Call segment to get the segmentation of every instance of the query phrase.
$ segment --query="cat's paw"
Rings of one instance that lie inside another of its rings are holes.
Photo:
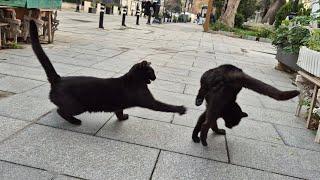
[[[118,118],[119,121],[123,121],[128,119],[129,117],[129,115],[127,114],[122,114],[124,115],[120,118]]]
[[[203,146],[207,146],[208,144],[206,141],[206,140],[202,141],[201,142]]]
[[[198,106],[199,106],[203,103],[203,99],[196,99],[195,105]]]
[[[74,125],[81,125],[82,123],[82,121],[76,118],[70,118],[66,119],[68,122]]]
[[[195,143],[199,143],[200,142],[200,138],[197,136],[193,136],[192,138]]]
[[[179,113],[179,115],[181,115],[185,114],[187,109],[183,106],[178,106],[177,113]]]
[[[226,135],[226,131],[223,129],[220,129],[213,131],[217,134],[222,135]]]

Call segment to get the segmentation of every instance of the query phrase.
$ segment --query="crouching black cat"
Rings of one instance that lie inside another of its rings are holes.
[[[266,95],[277,100],[287,100],[299,95],[299,91],[294,90],[292,91],[281,91],[246,74],[240,69],[232,65],[220,65],[222,66],[209,70],[202,75],[201,80],[201,85],[196,100],[196,105],[200,106],[205,98],[207,103],[205,112],[200,116],[192,134],[193,141],[197,143],[201,141],[204,146],[208,146],[206,141],[208,130],[211,129],[218,134],[225,134],[225,130],[217,128],[217,119],[221,117],[224,119],[226,127],[231,128],[239,124],[242,118],[248,116],[248,114],[242,111],[240,107],[236,102],[237,95],[243,87],[250,89],[260,94]],[[198,135],[200,131],[200,140]]]
[[[128,119],[128,115],[123,113],[123,109],[137,106],[151,109],[156,111],[171,112],[179,113],[180,115],[185,114],[186,110],[185,106],[177,106],[166,104],[156,100],[152,95],[148,88],[147,84],[149,84],[156,79],[154,71],[148,62],[144,61],[136,64],[124,75],[122,77],[105,79],[92,77],[79,76],[71,77],[60,77],[56,72],[52,64],[40,45],[36,24],[32,20],[30,23],[30,33],[33,50],[38,58],[46,73],[48,80],[51,84],[50,99],[58,108],[57,112],[62,117],[69,122],[73,124],[81,124],[80,120],[73,117],[87,111],[90,112],[114,112],[119,120],[124,120]]]

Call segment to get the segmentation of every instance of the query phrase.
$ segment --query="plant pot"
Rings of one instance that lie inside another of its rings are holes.
[[[318,77],[320,77],[320,52],[314,51],[304,46],[300,48],[298,60],[297,65],[306,71]]]
[[[89,7],[88,12],[89,13],[94,13],[95,15],[96,11],[96,8]]]
[[[280,62],[285,65],[293,71],[298,71],[300,69],[298,65],[296,64],[298,59],[298,54],[293,54],[285,52],[282,48],[278,47],[277,50],[276,59]]]

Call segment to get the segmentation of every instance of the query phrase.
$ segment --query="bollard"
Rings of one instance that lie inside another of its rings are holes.
[[[136,11],[137,20],[136,18],[136,25],[140,25],[139,24],[140,10],[138,5]]]
[[[123,13],[122,18],[122,26],[126,26],[125,23],[125,17],[127,14],[127,6],[124,6],[123,8],[123,12],[122,15]]]
[[[104,19],[103,21],[104,18],[104,11],[100,11],[99,25],[99,29],[100,28],[104,29],[103,24]]]

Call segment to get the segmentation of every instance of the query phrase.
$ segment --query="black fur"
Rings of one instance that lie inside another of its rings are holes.
[[[51,84],[50,99],[58,108],[57,112],[62,117],[69,122],[73,124],[81,124],[81,121],[73,117],[87,111],[90,112],[114,112],[119,120],[124,120],[128,119],[128,115],[123,113],[123,109],[137,106],[151,109],[156,111],[171,112],[176,112],[180,114],[185,114],[186,110],[185,106],[175,106],[163,103],[154,99],[146,84],[149,84],[156,79],[154,71],[150,65],[150,63],[145,61],[136,64],[124,75],[118,78],[111,78],[105,79],[93,77],[78,76],[72,77],[60,77],[56,72],[49,59],[44,52],[39,42],[37,28],[35,23],[31,20],[30,25],[30,33],[33,51],[34,51],[44,69]]]
[[[204,146],[207,146],[207,134],[210,127],[218,134],[225,134],[224,130],[218,128],[216,120],[221,117],[225,120],[225,124],[227,128],[231,128],[239,124],[242,118],[248,116],[248,114],[242,111],[240,107],[236,102],[237,95],[243,87],[250,89],[264,95],[266,95],[277,100],[287,100],[299,95],[299,91],[294,90],[292,91],[281,91],[246,74],[240,69],[232,65],[223,65],[216,68],[209,70],[202,75],[201,80],[201,86],[197,95],[195,104],[198,106],[202,104],[203,100],[205,99],[207,103],[206,111],[200,116],[192,135],[194,142],[199,142],[201,141]],[[198,135],[200,131],[200,140]]]

